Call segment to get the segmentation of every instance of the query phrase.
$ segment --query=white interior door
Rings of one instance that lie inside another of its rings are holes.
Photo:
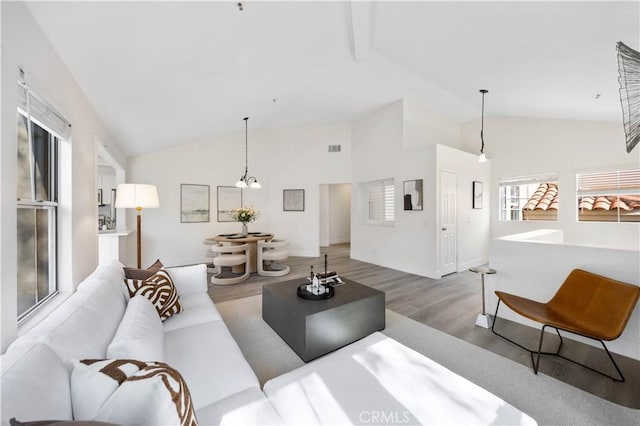
[[[439,269],[441,275],[446,275],[457,271],[457,176],[455,172],[440,170],[440,201],[439,205],[440,213],[440,252]]]

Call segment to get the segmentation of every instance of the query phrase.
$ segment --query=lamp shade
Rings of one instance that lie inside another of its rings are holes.
[[[117,208],[159,208],[159,200],[156,185],[138,184],[118,184],[115,206]]]

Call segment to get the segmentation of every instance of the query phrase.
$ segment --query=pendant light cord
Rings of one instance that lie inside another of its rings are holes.
[[[251,188],[258,189],[262,187],[255,176],[248,176],[248,121],[249,117],[242,118],[245,122],[245,169],[244,173],[236,183],[236,187],[241,188]]]
[[[481,124],[481,130],[480,134],[481,138],[481,154],[483,153],[485,144],[484,141],[483,137],[484,119],[484,95],[489,92],[485,89],[481,89],[480,91],[482,94],[482,103]]]
[[[245,117],[244,119],[245,123],[245,175],[244,173],[245,180],[247,179],[248,169],[248,121],[249,117]]]

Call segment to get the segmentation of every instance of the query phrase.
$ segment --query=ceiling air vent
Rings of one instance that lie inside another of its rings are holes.
[[[341,152],[341,145],[329,145],[328,148],[328,152]]]

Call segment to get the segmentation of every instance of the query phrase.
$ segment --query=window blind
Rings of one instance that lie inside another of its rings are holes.
[[[38,122],[44,127],[56,134],[63,139],[68,139],[71,134],[71,124],[42,96],[36,92],[23,80],[18,80],[18,107],[23,113]]]
[[[577,196],[588,195],[617,195],[640,194],[640,169],[628,169],[624,170],[616,170],[600,172],[577,173]]]
[[[384,220],[387,222],[394,222],[395,218],[394,197],[395,199],[395,186],[392,184],[384,185]]]
[[[501,178],[499,182],[500,187],[531,184],[540,183],[553,183],[558,181],[558,173],[547,173],[543,174],[532,175],[517,177]]]
[[[389,225],[393,224],[395,217],[395,186],[393,180],[380,180],[367,183],[368,223],[372,224]]]

